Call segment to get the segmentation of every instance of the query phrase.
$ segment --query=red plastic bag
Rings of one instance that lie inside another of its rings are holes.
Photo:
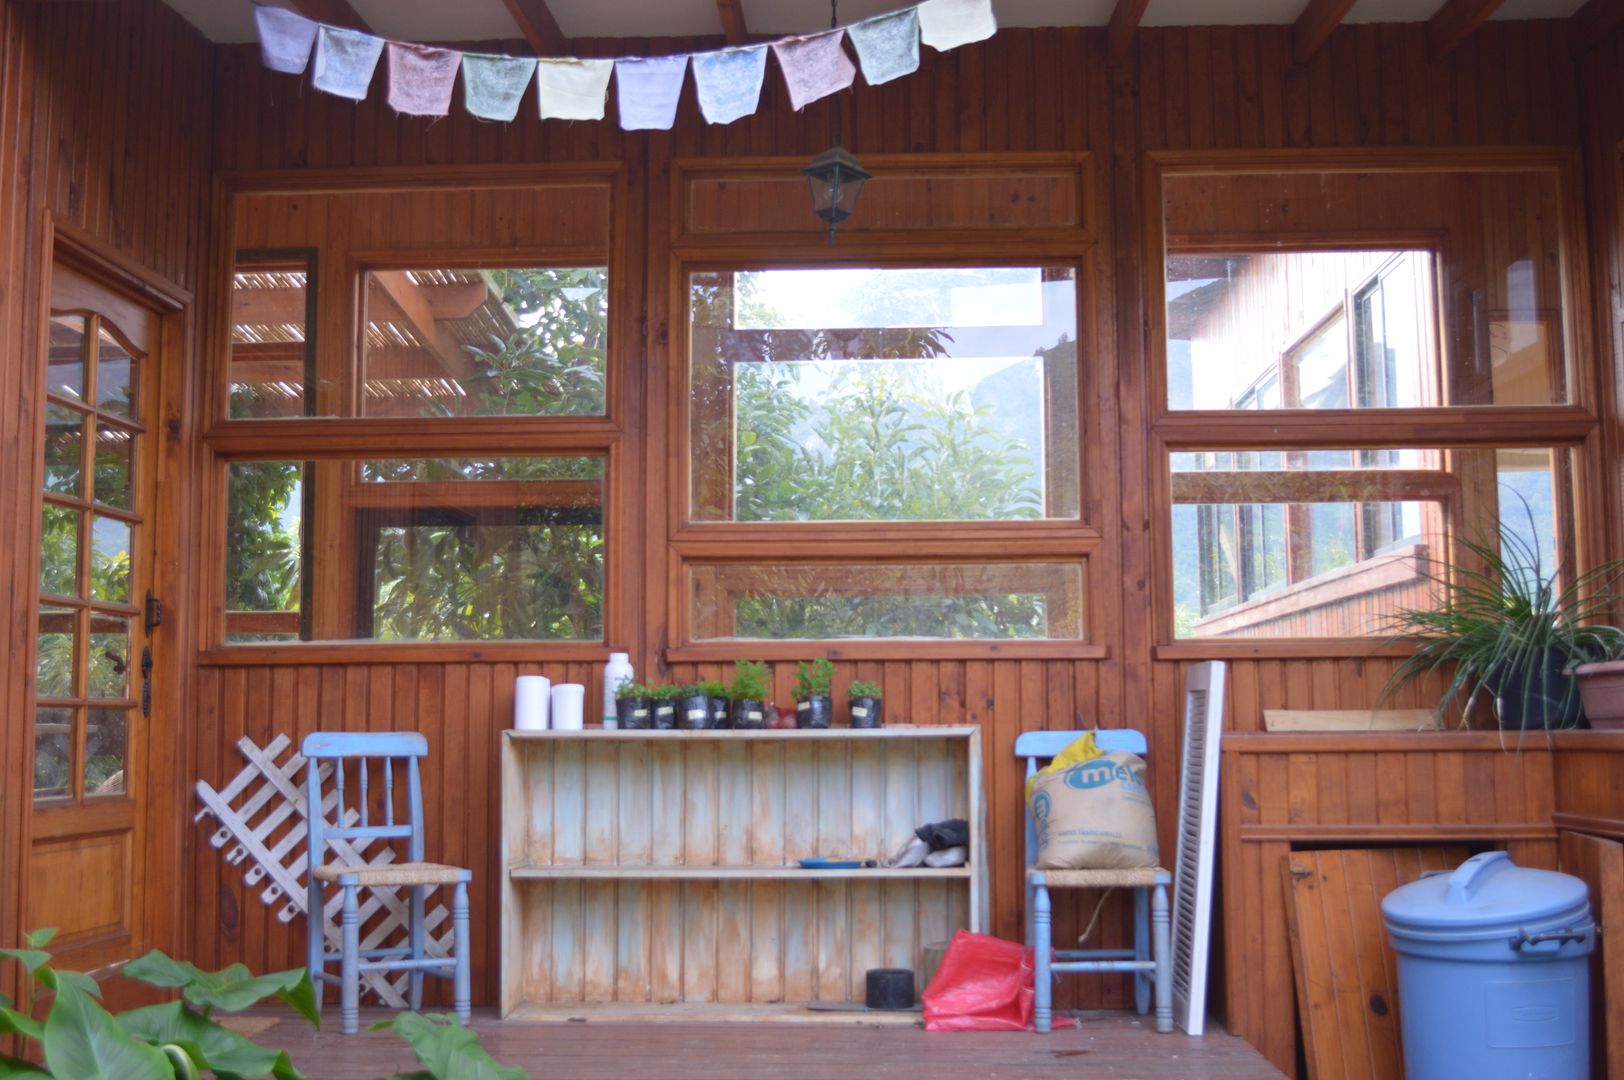
[[[939,968],[922,996],[926,1031],[1032,1031],[1034,971],[1029,952],[1023,945],[960,929],[950,942]]]

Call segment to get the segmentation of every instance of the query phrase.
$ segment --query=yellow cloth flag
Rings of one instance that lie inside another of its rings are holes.
[[[1104,756],[1104,751],[1100,750],[1096,744],[1093,732],[1087,732],[1072,742],[1053,758],[1050,764],[1037,772],[1025,782],[1025,799],[1030,805],[1033,789],[1042,777],[1064,771],[1073,766]]]

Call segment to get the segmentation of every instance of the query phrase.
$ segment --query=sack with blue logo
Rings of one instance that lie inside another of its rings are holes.
[[[1038,854],[1035,867],[1045,869],[1133,869],[1159,866],[1159,856],[1154,808],[1145,781],[1145,762],[1136,755],[1121,751],[1103,752],[1068,754],[1058,769],[1052,766],[1033,777],[1027,786],[1027,799],[1037,834]]]

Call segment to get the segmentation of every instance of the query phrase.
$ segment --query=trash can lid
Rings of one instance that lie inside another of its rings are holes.
[[[1451,873],[1429,876],[1391,891],[1382,901],[1383,916],[1390,927],[1411,929],[1510,930],[1536,923],[1586,916],[1588,909],[1588,890],[1583,880],[1563,873],[1516,866],[1502,850],[1475,855]]]

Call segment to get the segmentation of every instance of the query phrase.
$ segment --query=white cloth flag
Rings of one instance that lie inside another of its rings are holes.
[[[688,64],[688,55],[650,57],[615,60],[615,72],[619,120],[622,130],[669,130],[674,123]]]
[[[991,0],[925,0],[917,8],[922,41],[940,52],[992,37],[997,28]]]
[[[614,61],[610,59],[574,59],[544,58],[539,60],[536,74],[540,115],[542,119],[601,120],[605,114],[608,83],[614,68]]]
[[[366,96],[385,43],[384,39],[357,31],[322,24],[319,29],[316,41],[313,82],[318,90],[357,101],[363,100]]]
[[[464,54],[461,67],[465,108],[471,115],[485,120],[512,121],[516,116],[524,94],[536,71],[537,61],[533,58],[521,58],[481,54]]]

